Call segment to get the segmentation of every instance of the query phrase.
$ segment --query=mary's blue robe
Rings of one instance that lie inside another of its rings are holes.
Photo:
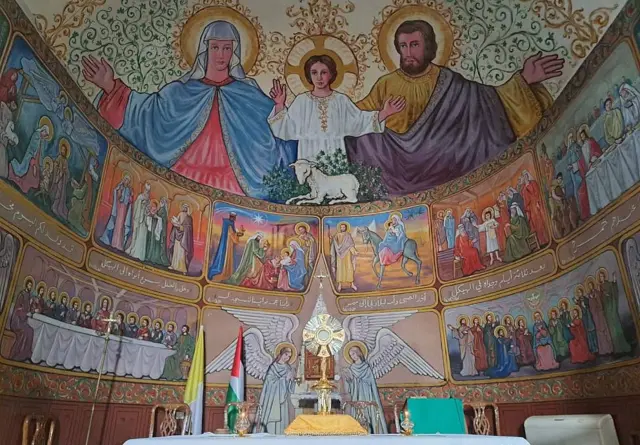
[[[122,188],[122,194],[120,198],[119,204],[128,203],[124,221],[123,242],[123,246],[126,246],[129,237],[131,233],[132,217],[132,208],[131,201],[132,189],[123,185],[121,183],[113,189],[112,198],[112,206],[110,216],[106,227],[100,239],[101,242],[110,246],[112,244],[113,234],[117,218],[118,192]]]
[[[307,272],[304,262],[305,257],[304,252],[301,248],[295,248],[295,261],[290,265],[286,265],[282,266],[287,270],[288,279],[290,287],[296,290],[303,290],[305,285],[304,283]]]
[[[218,94],[219,112],[224,144],[240,185],[247,196],[262,199],[268,198],[266,189],[263,185],[263,179],[276,165],[285,167],[296,160],[297,142],[277,140],[271,132],[267,119],[275,103],[259,89],[253,80],[246,79],[233,81],[221,86],[210,85],[200,80],[176,81],[169,83],[156,93],[150,94],[131,91],[126,109],[123,123],[119,130],[120,134],[140,150],[164,167],[171,168],[188,149],[203,129],[211,113],[215,95]]]
[[[407,237],[403,226],[399,225],[395,227],[399,232],[397,236],[390,227],[387,231],[383,240],[378,247],[380,251],[385,248],[389,248],[393,254],[397,254],[403,251],[405,242],[407,241]]]
[[[512,350],[512,339],[508,338],[497,338],[497,363],[495,367],[489,369],[485,374],[492,378],[503,378],[509,376],[512,372],[516,372],[520,369],[517,364],[515,354]]]
[[[211,279],[222,272],[224,268],[227,251],[229,247],[229,230],[236,234],[235,221],[228,218],[222,220],[223,222],[220,243],[213,260],[209,267],[208,274],[208,278]]]

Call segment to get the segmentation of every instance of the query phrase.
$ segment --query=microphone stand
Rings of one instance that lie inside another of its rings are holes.
[[[90,416],[85,445],[89,445],[90,436],[92,428],[92,423],[94,415],[101,379],[103,372],[104,363],[106,359],[108,345],[110,338],[111,323],[116,323],[119,321],[116,319],[103,319],[102,322],[107,322],[106,334],[96,330],[96,333],[101,336],[104,334],[105,338],[105,342],[100,363],[98,370],[98,377],[94,393]]]

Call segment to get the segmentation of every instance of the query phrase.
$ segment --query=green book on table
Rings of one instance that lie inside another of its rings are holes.
[[[459,399],[418,398],[408,398],[405,409],[408,410],[410,419],[414,423],[413,434],[467,434],[462,401]]]

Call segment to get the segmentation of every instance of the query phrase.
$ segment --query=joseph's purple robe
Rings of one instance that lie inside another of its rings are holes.
[[[182,230],[178,230],[178,228],[174,226],[171,231],[169,244],[170,248],[169,252],[171,258],[173,255],[173,247],[176,242],[180,243],[181,247],[185,250],[186,256],[185,261],[186,259],[187,269],[188,269],[194,255],[193,225],[192,216],[187,214],[182,224]]]
[[[402,134],[386,129],[383,133],[369,134],[359,137],[345,137],[348,161],[381,168],[383,181],[390,195],[401,195],[425,190],[463,175],[502,153],[516,138],[495,88],[467,80],[459,74],[442,67],[435,89],[423,113],[407,132]]]
[[[11,349],[9,356],[12,360],[21,361],[27,360],[31,357],[34,332],[32,327],[28,324],[30,301],[30,291],[24,290],[18,294],[12,315],[10,321],[10,329],[15,335],[15,341]]]

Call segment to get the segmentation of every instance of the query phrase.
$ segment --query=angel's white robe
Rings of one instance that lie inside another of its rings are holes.
[[[347,390],[352,401],[364,401],[375,402],[377,405],[377,410],[372,407],[366,408],[368,418],[372,425],[374,434],[387,434],[388,431],[382,406],[373,370],[367,361],[360,361],[362,362],[350,364],[350,369],[353,379],[346,381]]]
[[[297,159],[306,159],[314,162],[321,151],[327,154],[332,154],[339,150],[346,155],[344,136],[360,136],[371,133],[381,133],[385,127],[384,122],[378,122],[378,111],[362,111],[344,94],[334,91],[330,96],[323,98],[314,96],[309,92],[297,96],[289,108],[285,108],[276,114],[274,106],[268,120],[275,137],[285,140],[298,140],[298,152]]]
[[[290,419],[290,394],[295,390],[295,381],[289,378],[292,369],[290,365],[286,363],[278,363],[274,361],[269,367],[265,376],[264,383],[259,402],[260,414],[259,423],[265,433],[283,435],[285,428],[289,425]]]

